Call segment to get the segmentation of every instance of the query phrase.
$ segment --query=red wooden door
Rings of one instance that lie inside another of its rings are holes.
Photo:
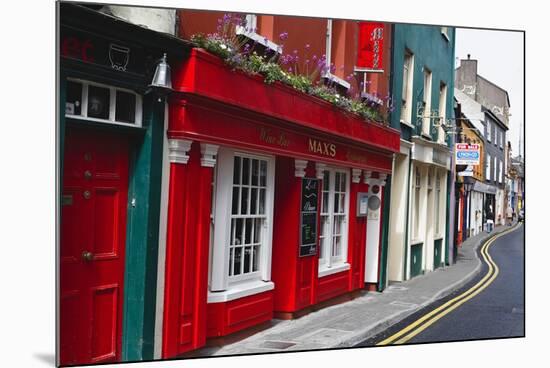
[[[87,129],[73,128],[67,130],[65,145],[62,204],[60,258],[60,352],[61,364],[95,363],[116,361],[120,359],[122,323],[122,309],[128,178],[129,145],[124,136]]]

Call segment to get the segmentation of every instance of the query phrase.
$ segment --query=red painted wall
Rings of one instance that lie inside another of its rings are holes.
[[[257,15],[257,33],[278,44],[283,44],[283,54],[292,54],[296,49],[300,58],[299,65],[300,73],[306,73],[305,59],[312,60],[313,55],[320,56],[326,54],[327,19],[321,18],[286,16],[278,15]],[[353,73],[357,57],[358,39],[359,31],[358,22],[353,20],[333,20],[332,27],[331,63],[335,63],[336,69],[333,74],[343,79]],[[193,34],[200,33],[207,34],[216,32],[217,20],[223,17],[224,12],[187,10],[180,10],[178,14],[178,35],[185,39],[190,39]],[[391,28],[388,23],[384,29],[384,44],[383,49],[384,73],[368,73],[367,78],[370,83],[367,88],[368,93],[377,93],[381,96],[386,96],[389,92],[389,86],[391,54]],[[360,91],[360,84],[363,80],[363,73],[357,73],[355,77],[350,80],[354,93]],[[282,32],[288,32],[288,39],[282,43],[279,37]],[[310,49],[305,50],[308,44]],[[310,60],[310,65],[314,63]]]
[[[189,153],[190,158],[187,164],[171,163],[168,216],[165,285],[165,303],[163,337],[163,357],[171,357],[203,346],[206,338],[206,314],[205,307],[207,294],[211,197],[212,168],[200,166],[200,142],[194,142]]]

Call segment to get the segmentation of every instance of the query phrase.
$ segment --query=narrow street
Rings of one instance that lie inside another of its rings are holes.
[[[485,260],[480,274],[458,291],[418,312],[374,337],[362,342],[357,346],[365,346],[399,344],[404,343],[408,344],[510,337],[524,337],[524,229],[523,225],[513,231],[500,236],[491,244],[488,252],[498,271],[493,281],[486,277],[494,274]],[[483,247],[477,252],[482,260]],[[398,334],[406,328],[406,333]],[[402,336],[412,336],[408,340]],[[420,319],[424,320],[420,323],[416,322]],[[478,289],[471,291],[477,285]],[[438,313],[431,312],[438,309]],[[428,318],[424,317],[429,314]]]

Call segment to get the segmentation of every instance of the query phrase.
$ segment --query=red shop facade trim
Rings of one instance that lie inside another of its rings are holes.
[[[207,338],[226,336],[270,320],[276,315],[297,315],[300,311],[349,293],[364,288],[370,262],[378,269],[378,251],[367,251],[367,230],[373,223],[380,230],[380,214],[360,218],[356,209],[359,195],[375,187],[381,202],[384,179],[391,173],[393,154],[399,151],[399,132],[377,123],[367,122],[328,103],[280,84],[266,85],[261,77],[230,70],[221,60],[199,49],[194,49],[182,65],[173,65],[173,83],[176,93],[170,98],[168,139],[170,163],[162,340],[162,358],[169,358],[204,346]],[[373,244],[378,249],[381,238],[377,234]]]

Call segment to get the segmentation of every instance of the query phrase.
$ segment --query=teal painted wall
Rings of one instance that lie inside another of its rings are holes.
[[[150,95],[144,97],[143,114],[143,126],[146,130],[144,135],[136,138],[133,154],[129,190],[125,279],[122,361],[153,359],[154,341],[158,247],[163,138],[164,130],[164,102],[158,102],[156,98]],[[135,204],[131,203],[135,198]]]
[[[432,73],[432,94],[431,103],[432,109],[437,109],[439,105],[439,88],[441,80],[447,87],[446,118],[452,117],[453,105],[454,75],[454,51],[455,29],[448,27],[448,42],[441,32],[441,27],[419,25],[395,24],[392,35],[392,80],[391,90],[396,106],[390,118],[390,126],[401,130],[403,139],[410,140],[412,135],[419,135],[420,132],[400,123],[400,110],[402,94],[403,66],[405,51],[408,50],[414,54],[413,81],[412,114],[413,126],[416,122],[416,112],[417,102],[422,101],[423,91],[423,67],[427,67]]]

